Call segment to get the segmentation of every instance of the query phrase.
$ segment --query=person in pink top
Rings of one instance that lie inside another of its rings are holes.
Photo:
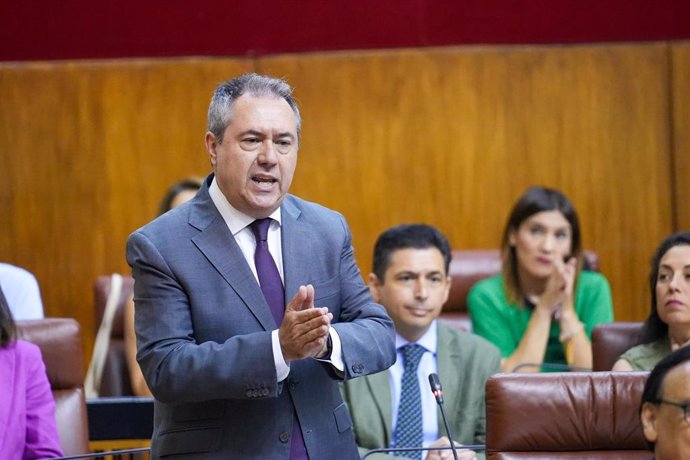
[[[5,298],[0,288],[0,457],[5,460],[24,460],[63,457],[55,416],[55,404],[40,350],[36,345],[16,338],[16,327]]]

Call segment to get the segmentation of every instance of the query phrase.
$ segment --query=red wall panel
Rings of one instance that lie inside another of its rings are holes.
[[[186,56],[237,56],[332,50],[436,46],[460,44],[565,43],[662,40],[690,38],[690,2],[679,0],[584,0],[578,1],[530,0],[397,0],[393,1],[355,0],[260,0],[248,1],[214,0],[100,0],[1,0],[0,5],[0,60],[32,60]]]

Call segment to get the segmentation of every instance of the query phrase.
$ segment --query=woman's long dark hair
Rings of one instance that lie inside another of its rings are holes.
[[[16,328],[15,323],[10,311],[8,303],[0,287],[0,348],[5,348],[9,342],[16,338]]]
[[[510,234],[518,229],[523,222],[533,215],[545,211],[559,211],[571,226],[571,251],[570,255],[576,257],[581,263],[581,246],[579,220],[574,207],[568,198],[559,190],[538,186],[533,186],[526,190],[513,207],[503,232],[502,245],[502,273],[508,299],[510,303],[518,303],[522,297],[518,276],[518,263],[515,248],[510,245]]]
[[[643,325],[640,338],[638,344],[654,342],[668,335],[668,324],[662,321],[657,310],[656,287],[659,270],[660,261],[669,250],[676,246],[685,245],[690,245],[690,232],[685,231],[672,234],[663,241],[656,251],[651,261],[649,280],[650,291],[651,295],[651,307],[649,315]]]

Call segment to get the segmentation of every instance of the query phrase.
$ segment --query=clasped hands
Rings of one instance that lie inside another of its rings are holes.
[[[286,306],[285,314],[278,332],[279,340],[284,359],[288,363],[292,361],[311,357],[316,358],[321,357],[326,353],[329,330],[333,316],[326,307],[314,307],[314,287],[310,285],[300,286],[298,291]]]
[[[577,259],[572,257],[565,262],[557,257],[554,261],[554,268],[552,273],[547,281],[545,289],[537,305],[537,308],[547,312],[551,315],[560,320],[562,314],[573,308],[572,300],[576,269]]]

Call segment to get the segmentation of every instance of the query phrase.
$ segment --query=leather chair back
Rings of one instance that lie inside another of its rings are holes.
[[[488,459],[596,459],[612,458],[621,459],[650,459],[653,455],[646,443],[639,420],[638,411],[642,393],[648,372],[630,372],[620,373],[591,373],[498,374],[487,381],[486,394],[487,429],[486,447]]]
[[[134,279],[130,276],[122,275],[122,287],[113,319],[109,345],[99,389],[99,396],[132,396],[133,392],[131,386],[126,357],[124,338],[124,315],[125,305],[132,296]],[[95,333],[97,333],[104,314],[107,301],[111,286],[111,276],[99,276],[94,283],[94,306],[96,321],[96,328]]]
[[[595,327],[592,332],[593,371],[610,371],[620,355],[637,344],[642,327],[643,322],[613,322],[615,323],[602,324]]]
[[[83,383],[84,379],[82,343],[79,324],[72,318],[47,318],[39,320],[17,320],[18,335],[23,339],[39,346],[46,368],[48,378],[56,404],[56,417],[61,446],[65,455],[74,455],[88,453],[88,423]]]
[[[500,250],[454,250],[449,268],[449,274],[451,278],[451,286],[448,299],[443,308],[440,318],[443,322],[461,330],[471,331],[472,327],[467,306],[467,296],[472,286],[477,282],[500,273],[502,264]]]
[[[452,257],[449,269],[449,274],[451,278],[451,287],[448,300],[444,306],[440,318],[444,323],[461,330],[471,331],[472,327],[467,306],[467,295],[474,284],[481,280],[501,273],[502,263],[500,250],[496,249],[473,250],[452,250]],[[584,267],[589,270],[599,271],[599,262],[598,255],[592,251],[584,251]]]

